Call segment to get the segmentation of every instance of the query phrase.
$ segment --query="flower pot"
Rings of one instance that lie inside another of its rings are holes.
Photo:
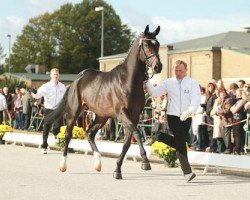
[[[5,139],[4,141],[1,137],[0,139],[0,144],[5,144]]]

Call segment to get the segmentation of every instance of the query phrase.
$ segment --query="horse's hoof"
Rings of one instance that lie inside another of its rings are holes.
[[[59,168],[61,172],[64,172],[68,169],[65,167],[61,167]]]
[[[101,165],[100,164],[98,165],[94,165],[94,169],[99,172],[101,171]]]
[[[141,168],[144,170],[151,170],[151,166],[149,162],[145,163],[143,163],[141,164]]]
[[[117,179],[122,179],[122,174],[119,172],[114,172],[113,175],[114,178]]]

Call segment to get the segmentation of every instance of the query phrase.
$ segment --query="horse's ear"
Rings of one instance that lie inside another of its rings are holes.
[[[157,27],[157,28],[153,33],[155,36],[159,34],[158,33],[160,32],[160,26]]]
[[[144,31],[144,35],[145,33],[147,35],[149,31],[149,25],[147,25]]]

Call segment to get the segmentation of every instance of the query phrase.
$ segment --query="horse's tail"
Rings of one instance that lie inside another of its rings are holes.
[[[65,113],[65,108],[67,101],[68,94],[69,90],[70,87],[69,86],[66,90],[66,91],[62,99],[59,103],[55,110],[54,110],[50,113],[48,114],[44,120],[45,120],[45,124],[47,122],[53,123],[56,119],[63,117],[63,116]]]

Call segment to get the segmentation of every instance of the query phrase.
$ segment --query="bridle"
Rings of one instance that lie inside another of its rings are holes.
[[[145,77],[146,80],[151,79],[154,75],[154,70],[152,68],[152,63],[151,65],[149,61],[150,59],[150,58],[154,57],[159,58],[159,54],[157,53],[153,53],[149,55],[146,54],[145,49],[143,44],[143,40],[152,41],[157,41],[157,39],[151,39],[145,38],[141,38],[139,42],[140,51],[142,49],[143,52],[145,57],[145,62],[146,66]],[[148,70],[151,66],[152,72],[153,72],[151,77],[149,78]]]

